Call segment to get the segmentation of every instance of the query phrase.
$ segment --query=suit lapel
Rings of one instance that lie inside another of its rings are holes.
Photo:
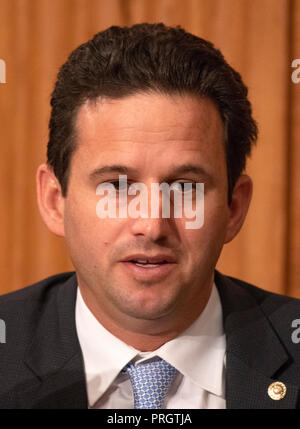
[[[19,408],[32,409],[86,409],[88,406],[85,381],[84,376],[80,368],[82,365],[82,359],[79,354],[72,357],[62,368],[58,369],[56,373],[50,374],[48,378],[32,380],[27,385],[26,389],[21,389],[18,395]]]
[[[27,374],[26,380],[18,393],[20,408],[87,408],[88,404],[82,354],[76,332],[75,315],[75,309],[77,285],[75,273],[67,281],[56,287],[56,291],[49,291],[47,300],[40,312],[40,317],[37,323],[34,337],[25,357],[24,363]]]
[[[297,407],[298,387],[294,385],[285,382],[286,389],[286,396],[280,400],[274,400],[269,397],[268,393],[268,389],[271,384],[278,380],[269,377],[248,366],[243,360],[232,353],[228,351],[227,355],[226,376],[226,381],[227,385],[226,390],[226,407],[229,409],[292,409]]]
[[[280,400],[272,400],[268,394],[268,388],[274,381],[278,381],[276,375],[284,365],[288,365],[289,355],[281,343],[273,327],[257,302],[249,292],[228,278],[216,272],[215,282],[220,294],[222,304],[226,343],[226,408],[296,408],[298,389],[295,385],[285,383],[287,390],[285,397]]]

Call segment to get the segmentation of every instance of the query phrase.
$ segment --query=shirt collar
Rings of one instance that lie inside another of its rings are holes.
[[[78,287],[77,292],[76,307],[75,312],[77,333],[83,355],[87,387],[87,392],[90,406],[93,406],[96,401],[101,397],[125,365],[137,355],[138,351],[125,343],[116,337],[103,327],[98,321],[86,305]]]
[[[77,288],[76,311],[76,325],[78,337],[83,354],[89,403],[91,407],[104,393],[118,375],[122,368],[131,360],[137,358],[141,361],[156,356],[163,358],[172,365],[181,373],[203,389],[220,396],[224,394],[224,361],[226,344],[223,329],[221,304],[217,289],[214,283],[210,297],[205,308],[193,324],[176,338],[166,343],[158,349],[152,352],[140,352],[122,341],[105,329],[98,321],[86,305],[81,295],[79,287]]]
[[[219,396],[225,396],[225,360],[226,342],[223,327],[221,303],[217,289],[214,283],[210,297],[203,311],[193,324],[186,330],[177,337],[163,345],[160,349],[156,350],[157,355],[166,360],[185,376],[190,378],[190,380],[205,390]]]

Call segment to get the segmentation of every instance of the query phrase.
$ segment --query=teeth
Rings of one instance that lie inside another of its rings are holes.
[[[136,262],[135,265],[142,267],[155,267],[159,265],[159,263],[155,264],[151,264],[141,263]]]
[[[131,262],[138,266],[145,267],[157,267],[157,266],[162,264],[166,262],[164,261],[159,261],[155,263],[149,263],[148,260],[131,260]]]

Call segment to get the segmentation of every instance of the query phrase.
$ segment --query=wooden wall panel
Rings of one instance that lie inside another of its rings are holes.
[[[24,286],[54,273],[72,269],[63,240],[49,233],[39,215],[36,202],[35,173],[39,164],[45,160],[48,127],[50,94],[59,68],[73,49],[99,31],[111,25],[130,25],[140,22],[163,22],[170,25],[181,25],[187,30],[212,41],[222,51],[229,62],[240,71],[249,89],[249,94],[260,130],[259,140],[247,168],[254,182],[254,195],[248,218],[239,236],[224,249],[217,267],[225,273],[239,277],[267,289],[300,297],[300,266],[299,261],[300,239],[299,217],[300,213],[300,148],[299,143],[300,85],[291,84],[291,60],[300,57],[300,4],[298,0],[135,0],[0,0],[0,57],[7,63],[7,84],[0,84],[0,256],[1,294]]]

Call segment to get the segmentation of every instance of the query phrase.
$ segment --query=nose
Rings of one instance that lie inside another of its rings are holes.
[[[138,235],[146,237],[150,240],[154,242],[162,241],[166,239],[169,234],[170,230],[170,224],[169,226],[170,219],[166,219],[161,217],[157,218],[150,218],[152,217],[145,218],[141,218],[133,219],[132,222],[131,231],[133,235],[138,236]]]
[[[172,219],[171,218],[172,216],[167,217],[163,217],[162,208],[162,192],[154,192],[152,187],[151,189],[151,183],[147,185],[147,194],[142,198],[146,198],[148,202],[147,207],[148,209],[145,217],[145,210],[143,218],[140,216],[136,218],[131,220],[131,230],[132,234],[136,236],[138,235],[143,236],[154,242],[162,241],[167,238],[170,233]]]

